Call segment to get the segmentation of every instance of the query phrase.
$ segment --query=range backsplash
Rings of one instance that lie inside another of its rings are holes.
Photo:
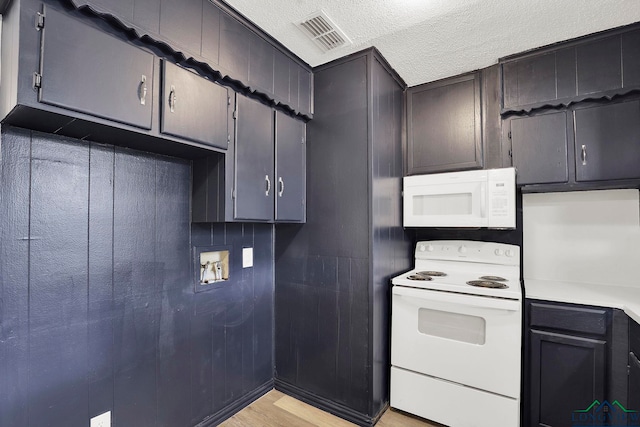
[[[523,194],[523,268],[525,283],[527,279],[640,287],[637,272],[640,247],[640,208],[639,191],[634,189],[555,193]]]

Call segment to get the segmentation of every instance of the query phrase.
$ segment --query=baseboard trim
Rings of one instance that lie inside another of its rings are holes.
[[[269,380],[269,381],[260,386],[252,391],[249,392],[235,401],[226,406],[222,409],[214,414],[209,416],[195,426],[196,427],[214,427],[232,416],[274,388],[274,380]]]
[[[379,416],[375,419],[352,409],[346,406],[316,395],[298,387],[278,379],[274,381],[275,389],[313,406],[337,416],[362,427],[372,427]]]

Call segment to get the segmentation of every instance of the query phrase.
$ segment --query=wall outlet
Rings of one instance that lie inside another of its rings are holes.
[[[90,423],[90,427],[111,427],[111,415],[110,411],[108,411],[95,417],[91,418]]]
[[[251,247],[249,248],[243,248],[242,255],[242,267],[245,268],[253,267],[253,248]]]

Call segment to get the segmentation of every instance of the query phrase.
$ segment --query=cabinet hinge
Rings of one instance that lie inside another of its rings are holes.
[[[36,89],[40,89],[42,84],[42,77],[40,73],[36,72],[34,72],[33,75],[33,88]]]
[[[36,13],[35,26],[37,30],[39,30],[44,28],[45,22],[45,16],[43,12],[38,12]]]
[[[237,119],[237,110],[234,110],[232,116],[234,120]]]
[[[509,157],[512,158],[513,158],[513,154],[512,149],[509,149],[508,152]]]
[[[227,136],[227,143],[229,146],[230,142],[230,140],[231,138],[229,133]]]
[[[229,95],[227,98],[227,105],[230,106],[231,104],[231,98]]]
[[[305,137],[302,137],[301,140],[301,144],[305,144]]]
[[[231,191],[231,195],[232,199],[235,199],[235,189],[232,189]]]
[[[510,130],[508,133],[508,139],[511,140],[512,138],[512,133]]]

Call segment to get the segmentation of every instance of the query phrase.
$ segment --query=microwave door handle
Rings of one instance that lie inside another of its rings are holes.
[[[482,181],[481,186],[480,193],[480,197],[481,201],[480,202],[481,218],[486,218],[486,214],[487,194],[487,190],[486,192],[487,183]]]

